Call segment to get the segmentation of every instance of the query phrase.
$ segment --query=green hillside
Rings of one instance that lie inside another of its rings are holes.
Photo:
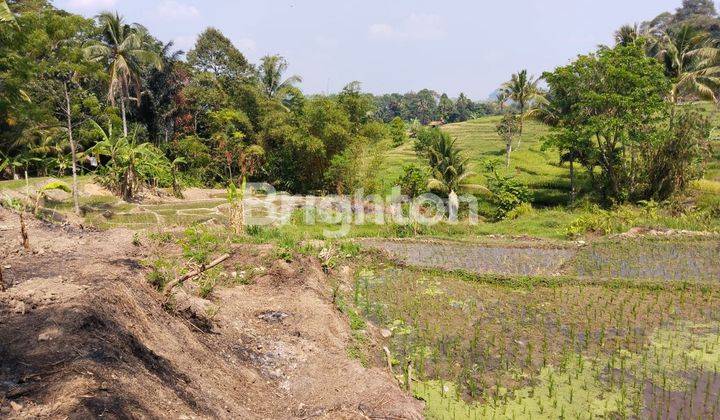
[[[542,138],[550,131],[548,126],[528,118],[525,123],[525,128],[520,147],[515,149],[512,154],[510,171],[517,179],[531,188],[534,194],[534,205],[541,206],[566,203],[569,189],[569,172],[567,164],[560,165],[558,153],[553,150],[542,151]],[[470,161],[470,167],[475,174],[468,179],[468,189],[477,190],[486,182],[483,173],[483,162],[492,159],[504,159],[504,143],[495,130],[501,116],[491,116],[465,122],[445,125],[442,129],[451,134]],[[693,105],[713,120],[715,130],[713,134],[713,150],[715,158],[708,164],[707,172],[704,180],[697,183],[695,187],[705,192],[720,194],[720,117],[720,113],[715,105],[707,102]],[[414,152],[412,140],[392,150],[387,154],[387,180],[394,181],[401,175],[403,166],[410,163],[423,164]],[[579,183],[583,181],[583,170],[578,171]]]

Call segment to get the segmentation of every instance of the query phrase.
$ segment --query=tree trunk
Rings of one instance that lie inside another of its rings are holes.
[[[570,159],[570,199],[572,204],[575,200],[576,196],[575,179],[574,160],[574,159]]]
[[[522,142],[522,138],[524,125],[524,104],[521,104],[520,110],[519,121],[518,142],[518,150],[520,147]]]
[[[506,167],[509,168],[510,166],[510,160],[512,149],[512,140],[511,140],[506,143]]]
[[[125,98],[121,96],[121,110],[123,126],[124,137],[128,138],[127,137],[128,135],[128,131],[126,115]]]
[[[64,84],[64,89],[66,105],[67,128],[72,157],[72,175],[73,179],[72,186],[72,192],[75,212],[79,217],[80,213],[77,174],[77,155],[76,147],[73,135],[71,104],[67,84]]]

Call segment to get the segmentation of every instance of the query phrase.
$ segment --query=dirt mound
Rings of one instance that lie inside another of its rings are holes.
[[[124,231],[91,232],[48,225],[35,221],[28,222],[32,252],[19,250],[16,216],[0,209],[0,253],[7,292],[0,292],[0,417],[20,418],[37,417],[81,418],[107,416],[114,418],[421,418],[422,404],[402,392],[386,372],[366,369],[346,356],[350,326],[330,301],[331,290],[318,263],[310,259],[288,264],[278,262],[249,286],[217,289],[210,299],[187,307],[214,307],[211,324],[205,333],[186,316],[172,315],[162,308],[160,295],[147,284],[140,260],[144,257],[142,249],[132,245],[132,233]],[[240,247],[226,264],[228,268],[255,258]],[[193,296],[192,291],[179,290],[179,295]]]

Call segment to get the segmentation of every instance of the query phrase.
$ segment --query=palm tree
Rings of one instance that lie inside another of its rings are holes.
[[[109,83],[108,98],[113,107],[119,95],[123,124],[123,131],[126,138],[128,134],[126,111],[126,101],[131,99],[131,91],[135,93],[135,100],[139,102],[139,97],[141,93],[141,80],[142,64],[151,64],[161,68],[161,61],[157,54],[148,49],[145,34],[146,30],[137,24],[130,25],[125,23],[122,17],[117,14],[106,12],[98,15],[98,20],[103,30],[102,41],[86,48],[85,53],[89,59],[105,63],[110,78]]]
[[[151,72],[146,81],[147,87],[145,93],[151,102],[154,113],[153,127],[157,130],[156,135],[162,135],[162,141],[167,144],[174,128],[174,117],[178,110],[178,96],[185,83],[185,74],[179,64],[183,55],[184,51],[174,49],[174,42],[171,41],[162,46],[159,56],[162,63],[162,68]]]
[[[432,143],[428,151],[429,162],[432,172],[432,177],[428,184],[428,189],[439,190],[453,196],[461,186],[466,178],[472,174],[467,169],[469,159],[463,158],[461,149],[455,146],[455,141],[446,132],[441,132]]]
[[[640,38],[640,32],[639,28],[637,24],[633,25],[623,25],[619,30],[615,32],[615,38],[616,44],[620,45],[625,46],[635,45]]]
[[[717,91],[720,86],[720,66],[718,62],[720,55],[720,50],[713,45],[709,34],[688,25],[664,32],[661,36],[650,48],[650,54],[656,57],[664,66],[666,75],[673,81],[669,100],[676,105],[684,96],[693,95],[703,99],[711,99],[716,102],[718,101]]]
[[[282,99],[283,94],[293,85],[302,81],[301,77],[296,75],[291,76],[284,80],[282,78],[288,67],[288,63],[283,57],[276,55],[262,57],[259,70],[260,82],[265,93],[269,98],[278,99]]]
[[[539,79],[528,75],[527,70],[523,70],[518,73],[512,75],[511,80],[503,84],[501,88],[501,92],[505,98],[511,100],[517,104],[519,108],[519,136],[522,136],[524,119],[526,115],[526,110],[536,101],[542,98],[542,93],[538,85]],[[520,144],[520,140],[518,140],[518,147]]]

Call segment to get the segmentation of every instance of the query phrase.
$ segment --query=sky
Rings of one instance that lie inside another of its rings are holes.
[[[335,93],[350,81],[361,81],[363,90],[375,93],[407,92],[427,88],[456,97],[462,92],[474,99],[485,99],[513,73],[525,68],[535,76],[569,62],[578,55],[592,51],[598,44],[611,44],[614,31],[624,24],[648,20],[665,11],[675,11],[681,0],[313,0],[54,0],[54,6],[91,17],[104,10],[116,10],[128,20],[146,25],[155,36],[164,41],[174,41],[177,47],[186,51],[192,48],[197,35],[209,26],[218,28],[254,63],[266,54],[280,54],[290,62],[289,74],[299,74],[304,79],[300,87],[307,93]]]

